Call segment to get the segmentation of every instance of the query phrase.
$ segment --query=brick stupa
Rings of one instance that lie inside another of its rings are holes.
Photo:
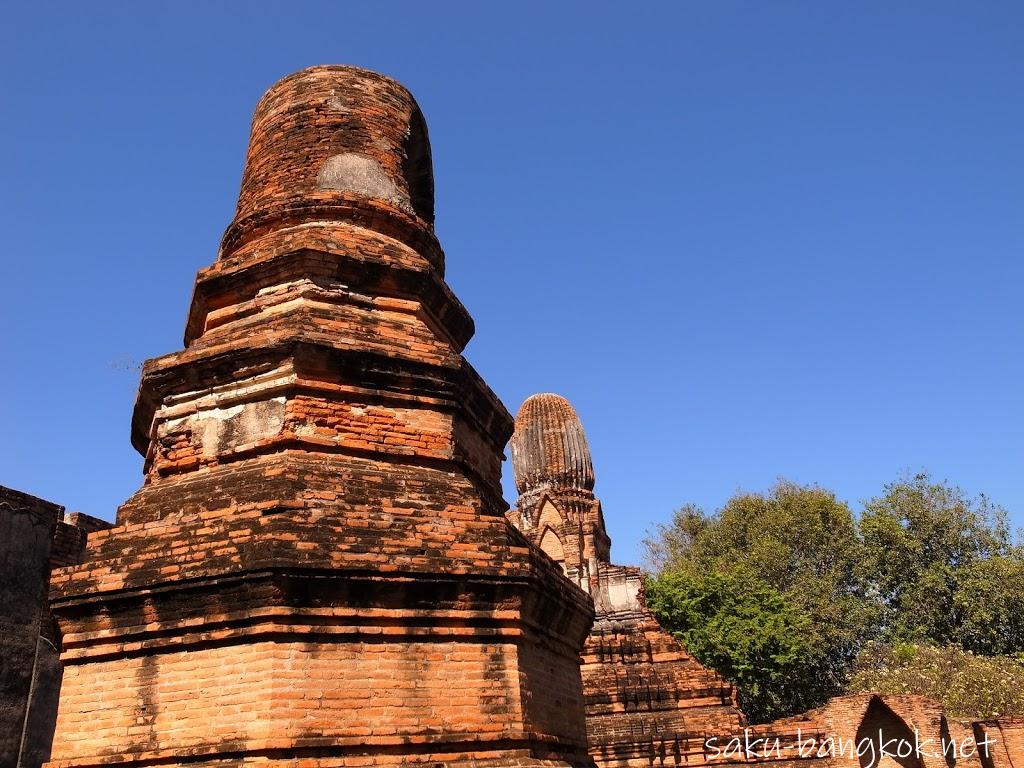
[[[657,621],[644,601],[640,568],[612,564],[601,502],[593,492],[595,481],[591,454],[581,421],[570,403],[559,395],[544,393],[527,398],[517,413],[511,447],[518,500],[508,517],[527,537],[561,565],[567,577],[593,596],[597,618],[584,648],[582,672],[586,704],[588,737],[592,756],[601,768],[617,768],[704,763],[707,737],[735,733],[745,724],[730,683],[699,663]]]
[[[430,150],[423,117],[408,90],[384,76],[348,67],[314,67],[289,76],[270,88],[256,108],[238,207],[215,263],[197,275],[183,351],[146,362],[133,419],[132,442],[145,457],[143,487],[119,509],[115,528],[91,536],[87,564],[55,573],[51,605],[63,635],[64,681],[50,766],[258,766],[300,768],[373,765],[592,766],[586,747],[579,654],[594,615],[589,598],[506,521],[500,487],[501,452],[513,429],[509,413],[460,354],[473,333],[472,320],[443,280],[444,256],[433,232],[433,185]]]

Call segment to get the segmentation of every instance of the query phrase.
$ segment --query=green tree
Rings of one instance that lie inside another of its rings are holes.
[[[786,616],[799,615],[802,621],[782,625],[812,629],[799,637],[801,662],[813,674],[788,677],[800,690],[787,690],[774,698],[761,692],[764,686],[779,684],[778,672],[787,656],[757,655],[745,647],[735,659],[706,651],[695,656],[753,693],[744,694],[758,719],[788,715],[846,690],[856,661],[856,686],[884,678],[887,669],[879,659],[893,660],[898,652],[919,666],[893,667],[895,690],[935,696],[940,682],[969,686],[969,671],[980,676],[975,699],[953,686],[951,697],[980,712],[1011,706],[1004,687],[1017,684],[1019,671],[1010,657],[1024,656],[1024,550],[1008,527],[1006,512],[983,496],[968,498],[959,488],[921,474],[888,484],[880,496],[867,502],[859,519],[828,490],[781,481],[766,494],[739,493],[711,516],[694,506],[684,507],[646,539],[648,561],[658,576],[654,585],[674,576],[686,580],[713,573],[732,585],[747,581],[782,597]],[[670,630],[688,632],[693,642],[711,642],[692,626],[667,613],[664,600],[654,611]],[[711,591],[723,604],[701,609],[721,624],[726,619],[714,611],[740,610],[744,602]],[[764,604],[768,615],[783,609],[771,600]],[[870,639],[884,643],[866,651],[858,655]],[[751,633],[761,632],[754,623],[746,624]]]
[[[850,686],[851,692],[909,693],[928,696],[941,702],[950,716],[977,719],[1024,714],[1024,665],[1019,658],[1004,656],[982,657],[958,648],[902,643],[891,645],[870,642],[859,655]]]
[[[702,663],[714,669],[736,685],[743,710],[753,722],[768,721],[783,712],[804,710],[813,702],[808,693],[816,687],[815,673],[821,662],[811,623],[776,590],[749,574],[708,572],[699,574],[676,570],[648,580],[646,590],[648,604],[665,627]]]
[[[1024,563],[1019,555],[1006,556],[998,555],[961,567],[953,597],[953,611],[956,621],[954,636],[961,647],[979,654],[1002,655],[1018,655],[1024,653]]]
[[[812,675],[801,679],[801,694],[789,693],[779,700],[775,709],[763,708],[765,716],[778,717],[817,705],[844,689],[853,660],[877,624],[877,608],[859,564],[864,555],[851,510],[828,490],[781,481],[768,494],[746,493],[735,496],[712,516],[691,505],[680,509],[670,522],[645,540],[649,563],[659,575],[712,573],[753,579],[775,590],[814,630],[805,639],[814,649],[808,656]]]
[[[954,645],[982,655],[1014,654],[1024,650],[1024,557],[1007,524],[1007,513],[983,496],[971,500],[960,489],[945,482],[934,482],[924,473],[887,485],[883,495],[867,503],[859,524],[864,547],[862,574],[870,584],[881,608],[880,635],[890,643],[927,643],[941,646]]]

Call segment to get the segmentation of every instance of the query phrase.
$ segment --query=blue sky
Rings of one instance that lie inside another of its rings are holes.
[[[1024,242],[1024,5],[1011,2],[708,2],[633,6],[596,3],[328,3],[22,4],[8,6],[0,35],[3,267],[0,482],[108,519],[141,482],[141,460],[129,445],[129,421],[141,360],[179,349],[194,272],[212,261],[236,201],[252,108],[275,79],[312,63],[351,63],[391,74],[413,90],[428,120],[435,161],[438,233],[447,253],[448,280],[478,322],[467,355],[512,411],[533,391],[561,392],[577,406],[590,439],[616,561],[637,561],[643,531],[687,501],[714,509],[739,489],[764,490],[780,476],[830,487],[855,507],[901,473],[923,469],[994,498],[1024,525],[1022,253]]]

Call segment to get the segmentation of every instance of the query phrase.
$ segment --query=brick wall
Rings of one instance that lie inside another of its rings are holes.
[[[47,590],[52,568],[82,562],[87,534],[110,524],[77,512],[65,517],[63,507],[21,492],[0,486],[0,765],[21,768],[36,768],[49,757],[58,703],[62,669],[59,657],[60,638],[47,605]]]

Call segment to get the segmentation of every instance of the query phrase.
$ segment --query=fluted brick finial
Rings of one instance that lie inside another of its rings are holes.
[[[540,393],[530,397],[522,404],[515,418],[515,428],[511,443],[512,461],[517,490],[521,495],[542,488],[592,490],[595,482],[590,450],[579,418],[572,406],[565,398],[553,393]]]

